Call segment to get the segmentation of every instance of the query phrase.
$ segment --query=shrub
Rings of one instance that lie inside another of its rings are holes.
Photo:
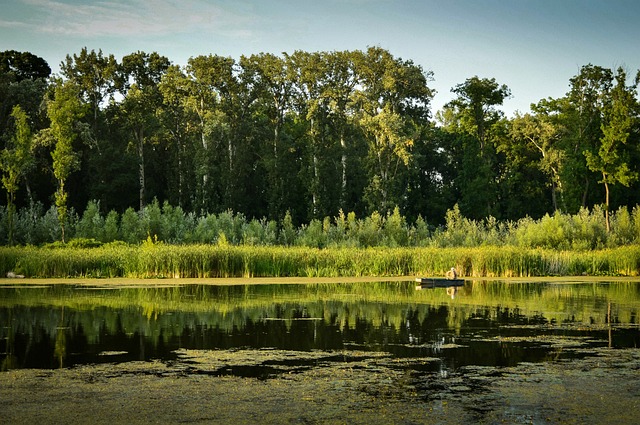
[[[92,201],[94,200],[88,202],[87,206],[77,226],[76,233],[76,237],[81,238],[91,238],[99,240],[104,240],[104,219],[101,214],[99,201]]]
[[[299,235],[297,239],[297,244],[302,246],[318,248],[322,248],[326,247],[327,243],[327,236],[323,230],[323,225],[320,221],[316,219],[312,219],[308,226],[303,225],[300,230]]]
[[[123,240],[128,243],[133,244],[138,243],[142,240],[144,233],[139,215],[130,206],[122,215],[121,223],[120,234]]]
[[[108,213],[104,224],[104,228],[102,242],[112,242],[119,239],[119,217],[118,213],[112,210]]]
[[[145,206],[140,215],[140,222],[141,226],[144,230],[145,235],[164,241],[162,213],[157,198],[153,198],[155,199],[149,204]]]

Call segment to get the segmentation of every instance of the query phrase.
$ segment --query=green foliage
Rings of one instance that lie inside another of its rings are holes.
[[[119,239],[119,215],[113,210],[108,213],[104,223],[103,242],[112,242]]]
[[[327,246],[328,239],[326,234],[323,230],[323,226],[322,222],[316,219],[312,219],[310,223],[305,226],[303,225],[299,232],[299,235],[297,239],[297,244],[310,247],[323,248]]]
[[[9,196],[0,213],[0,243],[41,244],[78,237],[105,242],[120,240],[135,245],[149,238],[168,244],[206,244],[332,248],[463,247],[498,246],[582,250],[631,245],[640,240],[638,211],[640,162],[637,82],[627,86],[625,72],[587,64],[570,81],[570,91],[563,98],[542,100],[527,114],[508,120],[499,108],[511,91],[494,79],[472,77],[452,89],[456,97],[438,114],[439,123],[431,122],[431,73],[376,46],[362,51],[258,54],[236,60],[214,55],[192,57],[186,66],[173,65],[160,54],[139,52],[124,56],[119,64],[113,56],[83,49],[79,55],[68,56],[61,66],[62,79],[51,79],[45,101],[47,118],[39,112],[46,86],[42,73],[47,69],[37,57],[5,51],[5,59],[21,59],[0,75],[0,92],[4,101],[0,116],[3,182]],[[70,206],[84,209],[79,221]],[[39,72],[20,68],[26,63],[35,65]]]
[[[294,228],[290,215],[285,215],[280,225],[272,220],[248,220],[241,214],[227,212],[196,217],[166,203],[161,210],[156,202],[149,204],[141,214],[129,207],[121,216],[116,211],[110,211],[105,219],[100,211],[100,202],[90,201],[81,218],[71,209],[66,224],[70,238],[91,239],[104,243],[119,240],[135,245],[149,239],[169,244],[219,244],[223,238],[225,246],[294,246],[324,249],[382,247],[433,247],[438,248],[513,247],[584,251],[633,245],[640,243],[640,207],[635,207],[630,214],[625,207],[611,213],[612,224],[611,231],[607,233],[604,211],[599,206],[592,210],[582,209],[574,215],[557,212],[537,220],[528,217],[512,222],[503,222],[492,217],[479,221],[467,219],[456,206],[446,213],[446,225],[432,230],[420,216],[412,225],[395,208],[393,213],[383,216],[376,212],[360,219],[352,212],[321,220],[314,219],[307,225]],[[44,212],[40,203],[17,211],[16,241],[24,244],[39,245],[59,240],[61,231],[55,206]],[[7,210],[0,208],[0,219]]]
[[[595,208],[590,212],[584,208],[576,215],[572,216],[556,212],[553,216],[545,215],[539,222],[528,219],[520,220],[514,234],[517,246],[532,247],[539,247],[562,250],[579,250],[598,249],[606,246],[607,239],[605,219],[601,208]]]
[[[145,234],[145,229],[141,226],[141,222],[138,212],[137,214],[133,208],[129,208],[122,214],[120,235],[123,241],[133,244],[141,241]]]
[[[75,238],[70,240],[67,244],[69,248],[95,248],[99,247],[103,245],[103,243],[93,238]],[[53,246],[59,248],[61,245],[55,245]]]
[[[68,211],[67,207],[68,193],[65,188],[66,181],[71,173],[79,168],[79,158],[74,149],[73,144],[78,135],[77,124],[83,114],[83,106],[80,100],[77,86],[70,82],[59,82],[53,87],[53,98],[47,104],[47,114],[51,122],[49,131],[55,147],[51,155],[53,162],[53,172],[58,184],[55,194],[55,201],[61,232],[61,241],[65,243],[65,228],[68,217]]]
[[[99,240],[104,240],[105,238],[104,234],[105,230],[105,221],[101,214],[99,201],[90,201],[87,206],[76,228],[76,237],[81,238],[85,238]]]
[[[289,211],[287,211],[284,217],[281,225],[282,229],[281,234],[281,243],[286,246],[294,245],[293,244],[296,237],[296,231],[294,227],[291,215]]]
[[[14,243],[15,219],[15,195],[19,187],[20,181],[25,175],[34,162],[32,152],[32,135],[27,115],[20,106],[15,106],[12,111],[11,116],[15,122],[15,133],[11,140],[12,148],[6,147],[0,152],[0,169],[2,172],[2,183],[7,192],[7,212],[6,214],[8,242],[10,245]]]

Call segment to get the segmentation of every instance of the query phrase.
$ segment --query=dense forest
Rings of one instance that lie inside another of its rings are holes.
[[[433,73],[376,46],[363,51],[264,53],[235,59],[213,55],[192,57],[183,67],[156,53],[135,52],[120,58],[87,48],[62,60],[58,76],[43,59],[27,52],[0,52],[0,164],[6,199],[0,199],[1,243],[30,242],[14,234],[18,220],[45,221],[52,210],[63,241],[70,222],[75,232],[85,211],[102,226],[110,215],[115,238],[128,238],[122,226],[152,207],[169,216],[176,211],[196,229],[199,217],[241,217],[245,224],[262,223],[262,228],[282,233],[283,226],[336,225],[347,217],[393,219],[425,226],[443,225],[455,215],[459,220],[497,220],[504,223],[598,210],[603,213],[608,232],[611,212],[640,204],[640,105],[636,91],[640,76],[587,63],[569,82],[565,97],[542,99],[527,112],[508,117],[500,109],[511,89],[492,78],[471,77],[452,88],[454,99],[438,111],[431,111]]]

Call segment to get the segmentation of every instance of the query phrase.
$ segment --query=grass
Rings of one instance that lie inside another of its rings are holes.
[[[93,248],[66,246],[44,247],[0,247],[0,273],[4,276],[9,270],[33,278],[55,278],[78,277],[107,278],[119,277],[134,278],[201,278],[224,277],[313,277],[410,276],[415,275],[442,276],[454,265],[463,277],[517,277],[585,275],[600,276],[640,276],[640,245],[608,249],[584,251],[564,251],[491,246],[466,248],[405,247],[401,248],[336,248],[324,249],[305,247],[209,245],[171,245],[149,241],[140,245],[128,245],[121,243],[107,244]]]

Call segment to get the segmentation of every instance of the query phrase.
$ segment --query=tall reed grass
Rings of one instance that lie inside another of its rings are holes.
[[[324,249],[307,247],[207,245],[172,245],[149,241],[139,245],[129,245],[121,243],[107,244],[94,248],[66,246],[50,247],[0,247],[0,271],[3,275],[10,271],[36,278],[92,277],[163,278],[258,277],[288,277],[405,276],[420,275],[443,276],[449,268],[455,267],[463,277],[518,277],[584,275],[607,275],[638,276],[640,272],[640,245],[610,249],[583,251],[564,251],[507,247],[438,248],[434,247],[414,248],[401,247],[395,248],[338,248]]]

